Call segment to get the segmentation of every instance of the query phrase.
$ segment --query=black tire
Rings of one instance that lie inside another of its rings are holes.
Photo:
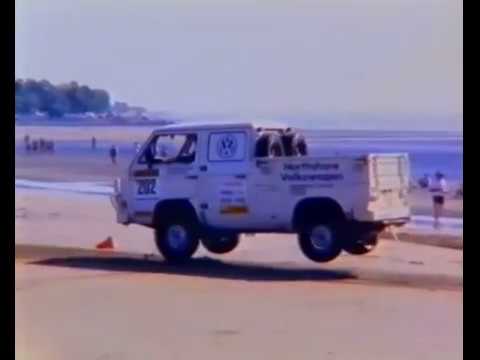
[[[345,246],[344,250],[350,254],[355,255],[362,255],[367,254],[373,251],[377,247],[378,243],[378,232],[369,232],[360,236],[360,240],[352,244]]]
[[[329,262],[339,256],[343,248],[343,242],[341,232],[341,223],[316,223],[307,227],[299,233],[299,245],[304,255],[311,260],[317,262]]]
[[[157,226],[155,230],[155,241],[158,249],[166,261],[173,263],[179,263],[190,259],[199,247],[199,239],[194,222],[180,217],[174,217]]]
[[[201,240],[203,246],[210,252],[217,254],[224,254],[232,251],[238,246],[239,242],[239,237],[238,233],[233,235],[214,235],[206,237]]]

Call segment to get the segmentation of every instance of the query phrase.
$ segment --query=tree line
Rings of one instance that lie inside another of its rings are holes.
[[[31,114],[37,112],[41,112],[53,117],[61,117],[65,114],[78,114],[90,112],[95,113],[107,112],[110,108],[110,96],[107,91],[100,89],[93,89],[84,85],[80,85],[76,82],[71,82],[67,84],[53,85],[49,81],[45,80],[38,81],[29,79],[26,80],[20,79],[15,80],[15,112],[19,114]]]

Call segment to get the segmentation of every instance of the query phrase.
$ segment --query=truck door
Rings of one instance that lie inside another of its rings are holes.
[[[143,147],[131,167],[129,175],[131,187],[130,191],[134,201],[133,217],[140,223],[151,223],[154,209],[158,201],[166,199],[191,198],[195,195],[197,187],[198,170],[196,166],[198,159],[196,148],[198,139],[196,133],[176,133],[162,134],[151,137]]]
[[[249,129],[229,129],[224,131],[212,132],[207,133],[205,157],[200,165],[198,195],[201,220],[205,223],[214,227],[232,229],[249,227],[251,220],[251,207],[248,201],[248,188],[247,184],[251,154],[249,141]]]

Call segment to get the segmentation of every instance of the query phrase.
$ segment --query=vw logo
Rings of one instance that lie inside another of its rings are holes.
[[[237,140],[234,136],[230,135],[224,135],[217,143],[217,153],[220,158],[225,159],[229,159],[235,156],[238,147]]]

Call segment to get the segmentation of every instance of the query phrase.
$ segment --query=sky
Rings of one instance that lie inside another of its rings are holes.
[[[56,84],[73,81],[108,90],[113,99],[186,118],[215,116],[299,119],[308,124],[320,127],[443,130],[463,130],[463,2],[455,0],[295,0],[224,0],[75,0],[16,0],[15,63],[16,78],[46,79]]]

